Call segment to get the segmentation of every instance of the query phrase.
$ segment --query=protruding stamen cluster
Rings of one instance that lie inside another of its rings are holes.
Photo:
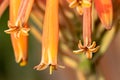
[[[81,15],[83,14],[83,8],[86,7],[84,8],[92,6],[91,5],[91,3],[87,0],[74,0],[70,3],[69,7],[72,8],[76,8],[77,12]]]
[[[90,59],[92,58],[92,54],[98,51],[99,47],[98,45],[96,48],[96,42],[95,41],[89,46],[83,46],[81,42],[81,41],[80,39],[78,46],[80,50],[76,50],[72,52],[76,54],[84,53],[82,52],[84,52],[89,60]]]
[[[18,24],[18,26],[13,25],[9,20],[8,23],[9,29],[4,31],[9,34],[14,33],[15,33],[17,39],[18,38],[22,35],[24,36],[28,36],[29,34],[28,33],[30,30],[30,28],[25,27],[26,26],[28,25],[24,25],[24,27],[23,26],[20,21]]]
[[[49,69],[50,73],[49,71],[50,75],[51,75],[55,69],[56,71],[57,69],[56,65],[51,65],[52,64],[48,65],[51,67],[49,68],[50,70]]]

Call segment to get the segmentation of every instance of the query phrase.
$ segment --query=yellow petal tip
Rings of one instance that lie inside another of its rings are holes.
[[[28,63],[26,61],[22,61],[21,63],[20,61],[20,66],[24,66]]]

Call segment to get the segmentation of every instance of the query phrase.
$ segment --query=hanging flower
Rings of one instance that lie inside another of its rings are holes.
[[[58,46],[59,34],[58,36],[59,31],[59,27],[57,26],[59,26],[58,21],[58,0],[53,0],[55,1],[51,0],[47,0],[46,8],[45,13],[44,23],[43,28],[42,45],[42,58],[40,64],[34,67],[34,69],[41,70],[42,70],[46,69],[49,65],[50,69],[50,74],[52,74],[52,71],[57,69],[58,65],[57,64],[57,60]]]
[[[80,41],[78,45],[78,46],[80,50],[73,51],[73,52],[79,54],[77,53],[81,53],[84,52],[89,60],[90,59],[92,58],[92,53],[95,53],[99,48],[99,46],[96,47],[96,42],[93,42],[93,44],[91,44],[92,39],[91,41],[92,27],[92,5],[91,5],[87,7],[84,7],[83,5],[83,10],[82,8],[83,12],[83,40],[84,44],[82,46],[81,39]],[[77,0],[78,2],[81,1],[85,2],[87,5],[87,3],[92,4],[92,0]]]
[[[22,66],[26,65],[27,61],[27,42],[28,42],[27,38],[28,32],[30,29],[28,27],[27,23],[29,16],[32,6],[32,5],[34,1],[35,0],[24,0],[26,1],[22,0],[10,0],[10,18],[8,22],[8,25],[9,29],[4,31],[12,36],[11,37],[11,38],[14,51],[15,55],[16,62],[19,63],[20,63],[21,67]]]

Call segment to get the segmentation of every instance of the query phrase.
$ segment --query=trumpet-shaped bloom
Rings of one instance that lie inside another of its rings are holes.
[[[92,45],[91,43],[92,39],[91,40],[92,28],[92,7],[91,3],[92,5],[92,0],[78,0],[74,0],[70,5],[74,6],[76,4],[79,4],[75,6],[77,6],[79,5],[81,1],[82,1],[82,4],[86,4],[90,5],[86,7],[86,6],[81,7],[84,9],[82,9],[83,13],[83,40],[84,44],[82,46],[81,41],[80,41],[78,45],[80,46],[78,46],[80,50],[73,51],[74,53],[78,53],[85,52],[86,55],[88,59],[91,59],[92,57],[92,53],[95,53],[99,48],[99,46],[96,47],[96,43],[94,41]],[[76,3],[74,2],[76,1]]]
[[[9,29],[7,30],[5,30],[5,32],[11,34],[11,39],[15,55],[16,62],[19,63],[20,63],[21,67],[22,66],[26,65],[27,61],[27,42],[28,42],[27,38],[28,32],[30,29],[28,27],[27,23],[28,19],[32,6],[32,5],[34,1],[35,0],[24,0],[26,1],[22,0],[10,0],[10,18],[8,22],[8,25]]]
[[[42,58],[40,64],[37,66],[35,66],[35,69],[39,70],[43,70],[47,68],[49,65],[50,69],[50,74],[52,74],[52,71],[55,70],[56,70],[57,66],[57,58],[58,44],[59,34],[58,36],[59,31],[58,33],[59,28],[58,25],[59,27],[58,22],[58,0],[53,0],[55,1],[51,0],[47,0],[45,16],[44,21],[43,29],[42,44]]]

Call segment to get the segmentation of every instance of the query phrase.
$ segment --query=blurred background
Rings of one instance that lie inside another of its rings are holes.
[[[79,16],[74,9],[70,9],[68,6],[69,4],[64,0],[60,0],[59,16],[60,22],[60,38],[58,56],[58,64],[65,66],[65,69],[59,69],[55,71],[52,75],[49,75],[49,69],[47,69],[43,71],[37,71],[32,68],[37,65],[38,65],[41,59],[41,40],[42,26],[45,7],[45,1],[43,0],[35,0],[35,5],[34,3],[33,7],[29,20],[29,24],[31,28],[28,45],[28,64],[24,67],[20,67],[15,61],[14,54],[10,38],[10,35],[4,33],[4,30],[8,29],[7,23],[9,19],[9,7],[6,8],[0,19],[0,80],[120,80],[120,28],[120,0],[113,0],[113,11],[114,15],[113,22],[113,29],[110,31],[105,30],[101,24],[101,23],[97,16],[95,9],[93,8],[94,13],[93,26],[94,24],[93,35],[93,42],[94,40],[98,43],[97,44],[101,46],[101,49],[97,52],[99,53],[95,53],[93,59],[91,60],[86,59],[84,55],[76,55],[71,52],[74,50],[79,48],[77,48],[78,40],[83,38],[82,37],[82,16]]]

